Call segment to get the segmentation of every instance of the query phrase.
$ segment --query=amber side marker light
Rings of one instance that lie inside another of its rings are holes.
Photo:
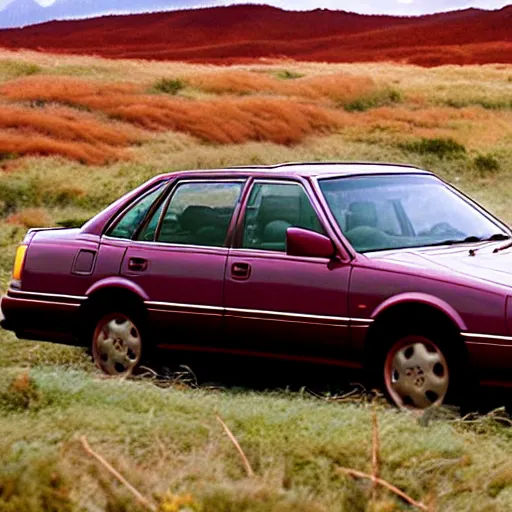
[[[21,277],[27,249],[27,245],[20,245],[17,249],[14,264],[13,272],[12,276],[14,280],[21,280]]]

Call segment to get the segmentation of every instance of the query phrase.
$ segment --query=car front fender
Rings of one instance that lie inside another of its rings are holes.
[[[390,297],[376,307],[370,316],[374,320],[385,311],[392,307],[403,304],[411,304],[411,303],[427,305],[437,309],[446,315],[457,327],[462,332],[467,330],[466,325],[459,313],[448,303],[438,297],[424,293],[414,292],[407,292]]]

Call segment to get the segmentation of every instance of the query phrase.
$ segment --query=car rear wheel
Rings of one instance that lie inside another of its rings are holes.
[[[442,350],[441,344],[425,336],[413,335],[406,335],[392,343],[385,356],[383,372],[385,390],[390,399],[400,408],[417,409],[424,409],[428,407],[441,405],[446,398],[455,375],[453,365],[449,365],[449,355]]]
[[[93,359],[98,368],[108,375],[121,376],[131,375],[141,361],[142,351],[142,336],[141,326],[134,316],[119,312],[103,314],[98,319],[93,333],[92,344],[92,351]]]

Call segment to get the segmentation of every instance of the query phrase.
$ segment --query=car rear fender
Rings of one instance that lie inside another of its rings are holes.
[[[96,282],[87,291],[85,296],[90,297],[101,291],[126,291],[136,295],[143,302],[148,300],[149,298],[145,291],[138,285],[127,279],[117,276],[109,277]]]
[[[446,315],[461,332],[467,330],[465,323],[460,315],[450,304],[439,298],[428,294],[415,292],[410,292],[393,296],[387,299],[378,306],[372,313],[371,318],[375,320],[386,311],[395,306],[407,304],[419,304],[431,306]]]

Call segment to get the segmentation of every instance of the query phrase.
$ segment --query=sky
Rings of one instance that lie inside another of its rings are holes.
[[[232,0],[190,0],[190,7],[231,4],[256,3],[262,3],[290,10],[307,10],[319,8],[357,12],[365,14],[401,14],[405,15],[422,14],[462,9],[470,7],[478,7],[486,9],[497,9],[510,4],[512,0],[360,0],[356,2],[352,0]],[[42,6],[52,5],[57,0],[34,0]],[[15,0],[0,0],[0,10],[14,1]],[[151,0],[147,0],[148,10],[151,10]],[[169,0],[169,9],[172,9],[173,0]],[[78,0],[68,0],[72,2]]]

